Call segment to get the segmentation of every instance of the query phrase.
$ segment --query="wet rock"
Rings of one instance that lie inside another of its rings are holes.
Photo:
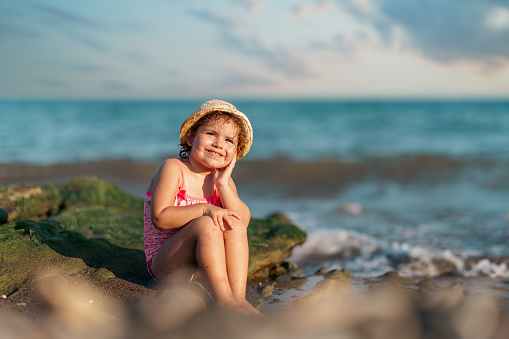
[[[273,291],[274,287],[274,285],[273,284],[269,284],[261,289],[260,294],[265,298],[272,296]]]
[[[292,277],[298,277],[302,276],[302,268],[298,267],[298,265],[292,262],[286,261],[282,263],[282,265],[290,275]]]
[[[288,273],[285,267],[281,266],[277,266],[270,269],[269,274],[269,278],[272,280],[277,280]]]
[[[315,275],[325,275],[327,272],[325,268],[321,268],[317,270],[314,274]]]
[[[329,272],[325,275],[323,280],[319,281],[312,289],[315,292],[303,298],[297,299],[293,302],[295,306],[311,305],[330,300],[334,298],[338,298],[351,293],[351,286],[352,278],[349,272],[345,269],[339,270],[336,269]]]
[[[427,279],[419,281],[417,285],[419,293],[424,295],[429,293],[437,288],[437,285],[431,281]]]
[[[260,310],[262,307],[264,302],[263,298],[258,298],[254,300],[251,304],[255,309]]]
[[[324,279],[329,279],[347,283],[350,284],[352,280],[352,277],[349,271],[345,269],[340,270],[336,269],[335,269],[328,272],[324,275]]]
[[[294,247],[303,243],[307,237],[306,233],[294,225],[288,223],[280,216],[270,217],[264,219],[251,219],[248,231],[250,257],[248,271],[249,278],[262,277],[267,277],[271,268],[276,267],[281,264],[284,260],[290,256]]]
[[[397,287],[401,287],[411,285],[415,283],[411,280],[401,276],[398,272],[394,271],[390,271],[370,282],[374,283],[390,285]]]

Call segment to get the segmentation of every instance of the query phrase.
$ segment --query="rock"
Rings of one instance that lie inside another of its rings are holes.
[[[9,295],[22,287],[28,281],[62,273],[75,273],[88,267],[80,257],[65,256],[56,251],[46,244],[40,242],[37,238],[37,232],[34,227],[40,227],[40,231],[49,234],[53,232],[55,225],[53,222],[44,221],[38,222],[26,220],[5,224],[0,227],[0,293]]]
[[[113,183],[105,181],[93,176],[80,176],[70,180],[69,182],[65,184],[62,190],[62,194],[64,202],[64,207],[69,208],[83,206],[116,207],[125,210],[143,210],[143,199],[135,197],[121,190],[118,186]]]
[[[398,272],[394,271],[390,271],[370,282],[371,283],[379,284],[390,285],[397,287],[401,287],[414,284],[415,283],[411,280],[401,276]]]
[[[251,303],[254,308],[258,310],[260,310],[262,307],[264,302],[263,298],[258,298],[256,299]]]
[[[325,278],[319,282],[311,289],[315,292],[305,297],[294,300],[293,304],[298,307],[303,306],[308,306],[323,302],[328,301],[334,298],[339,298],[351,293],[351,280],[345,279],[335,280],[337,279],[329,279]]]
[[[260,292],[260,293],[262,296],[262,297],[266,298],[271,296],[273,292],[274,286],[275,285],[270,284],[268,285],[266,285]]]
[[[294,225],[283,222],[279,215],[278,217],[269,217],[265,219],[258,219],[252,218],[249,225],[248,230],[250,257],[249,261],[248,274],[249,278],[260,277],[267,277],[270,269],[281,264],[284,260],[290,256],[293,248],[298,245],[302,244],[306,239],[306,233]]]
[[[110,279],[115,278],[115,275],[110,271],[104,268],[100,268],[96,270],[90,275],[91,279],[97,282],[101,283],[105,281]]]
[[[325,268],[321,268],[317,270],[314,274],[315,275],[325,275],[327,272]]]
[[[421,280],[417,285],[419,293],[422,294],[427,294],[437,288],[437,285],[431,281],[427,279],[423,280]]]
[[[285,267],[281,266],[277,266],[270,269],[269,274],[269,278],[272,280],[276,280],[280,278],[288,273]]]
[[[22,184],[20,185],[14,185],[3,187],[0,191],[0,224],[22,219],[31,218],[39,219],[57,213],[62,202],[62,198],[57,185],[30,185]]]
[[[284,263],[283,261],[283,266],[290,275],[292,277],[298,277],[302,276],[302,268],[298,267],[295,263],[286,261]]]
[[[349,271],[345,269],[340,270],[336,269],[335,269],[328,272],[324,275],[324,279],[328,279],[335,280],[340,282],[344,282],[350,284],[352,280],[352,277]]]

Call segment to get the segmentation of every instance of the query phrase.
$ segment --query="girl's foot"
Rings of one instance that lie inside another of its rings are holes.
[[[247,300],[243,299],[241,300],[237,300],[236,302],[238,306],[244,310],[247,314],[259,316],[266,316],[250,304]]]

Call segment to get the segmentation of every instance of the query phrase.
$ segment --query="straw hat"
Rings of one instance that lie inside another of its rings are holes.
[[[233,105],[225,101],[214,99],[216,100],[209,100],[198,107],[183,123],[180,130],[180,144],[187,144],[188,134],[189,130],[204,116],[210,113],[219,111],[222,112],[226,112],[239,117],[243,124],[241,127],[245,132],[243,137],[239,139],[237,155],[237,159],[238,159],[246,155],[249,151],[252,144],[253,132],[250,122],[246,115],[241,112]]]

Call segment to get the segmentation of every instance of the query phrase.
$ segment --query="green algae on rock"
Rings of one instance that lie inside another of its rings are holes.
[[[293,248],[296,246],[304,243],[307,237],[306,233],[294,225],[288,223],[288,220],[282,219],[280,215],[276,215],[263,219],[251,219],[248,230],[250,257],[248,271],[249,277],[267,277],[270,268],[277,266],[290,256]]]
[[[121,190],[118,186],[113,183],[105,181],[93,176],[80,176],[72,179],[64,185],[62,192],[65,208],[84,206],[116,207],[125,210],[142,210],[143,206],[143,199],[135,197]]]
[[[0,186],[0,224],[28,218],[37,219],[46,217],[52,214],[57,213],[62,202],[62,197],[57,185],[53,185],[18,184],[20,185]]]
[[[33,228],[25,227],[30,223],[38,224],[38,222],[32,221],[8,223],[0,226],[0,293],[7,295],[11,294],[20,288],[29,281],[36,280],[49,275],[63,273],[74,273],[82,270],[87,267],[83,260],[77,257],[69,257],[59,254],[46,244],[41,243],[37,238],[36,233]],[[41,229],[41,233],[51,233],[52,225],[50,222],[47,228]]]

